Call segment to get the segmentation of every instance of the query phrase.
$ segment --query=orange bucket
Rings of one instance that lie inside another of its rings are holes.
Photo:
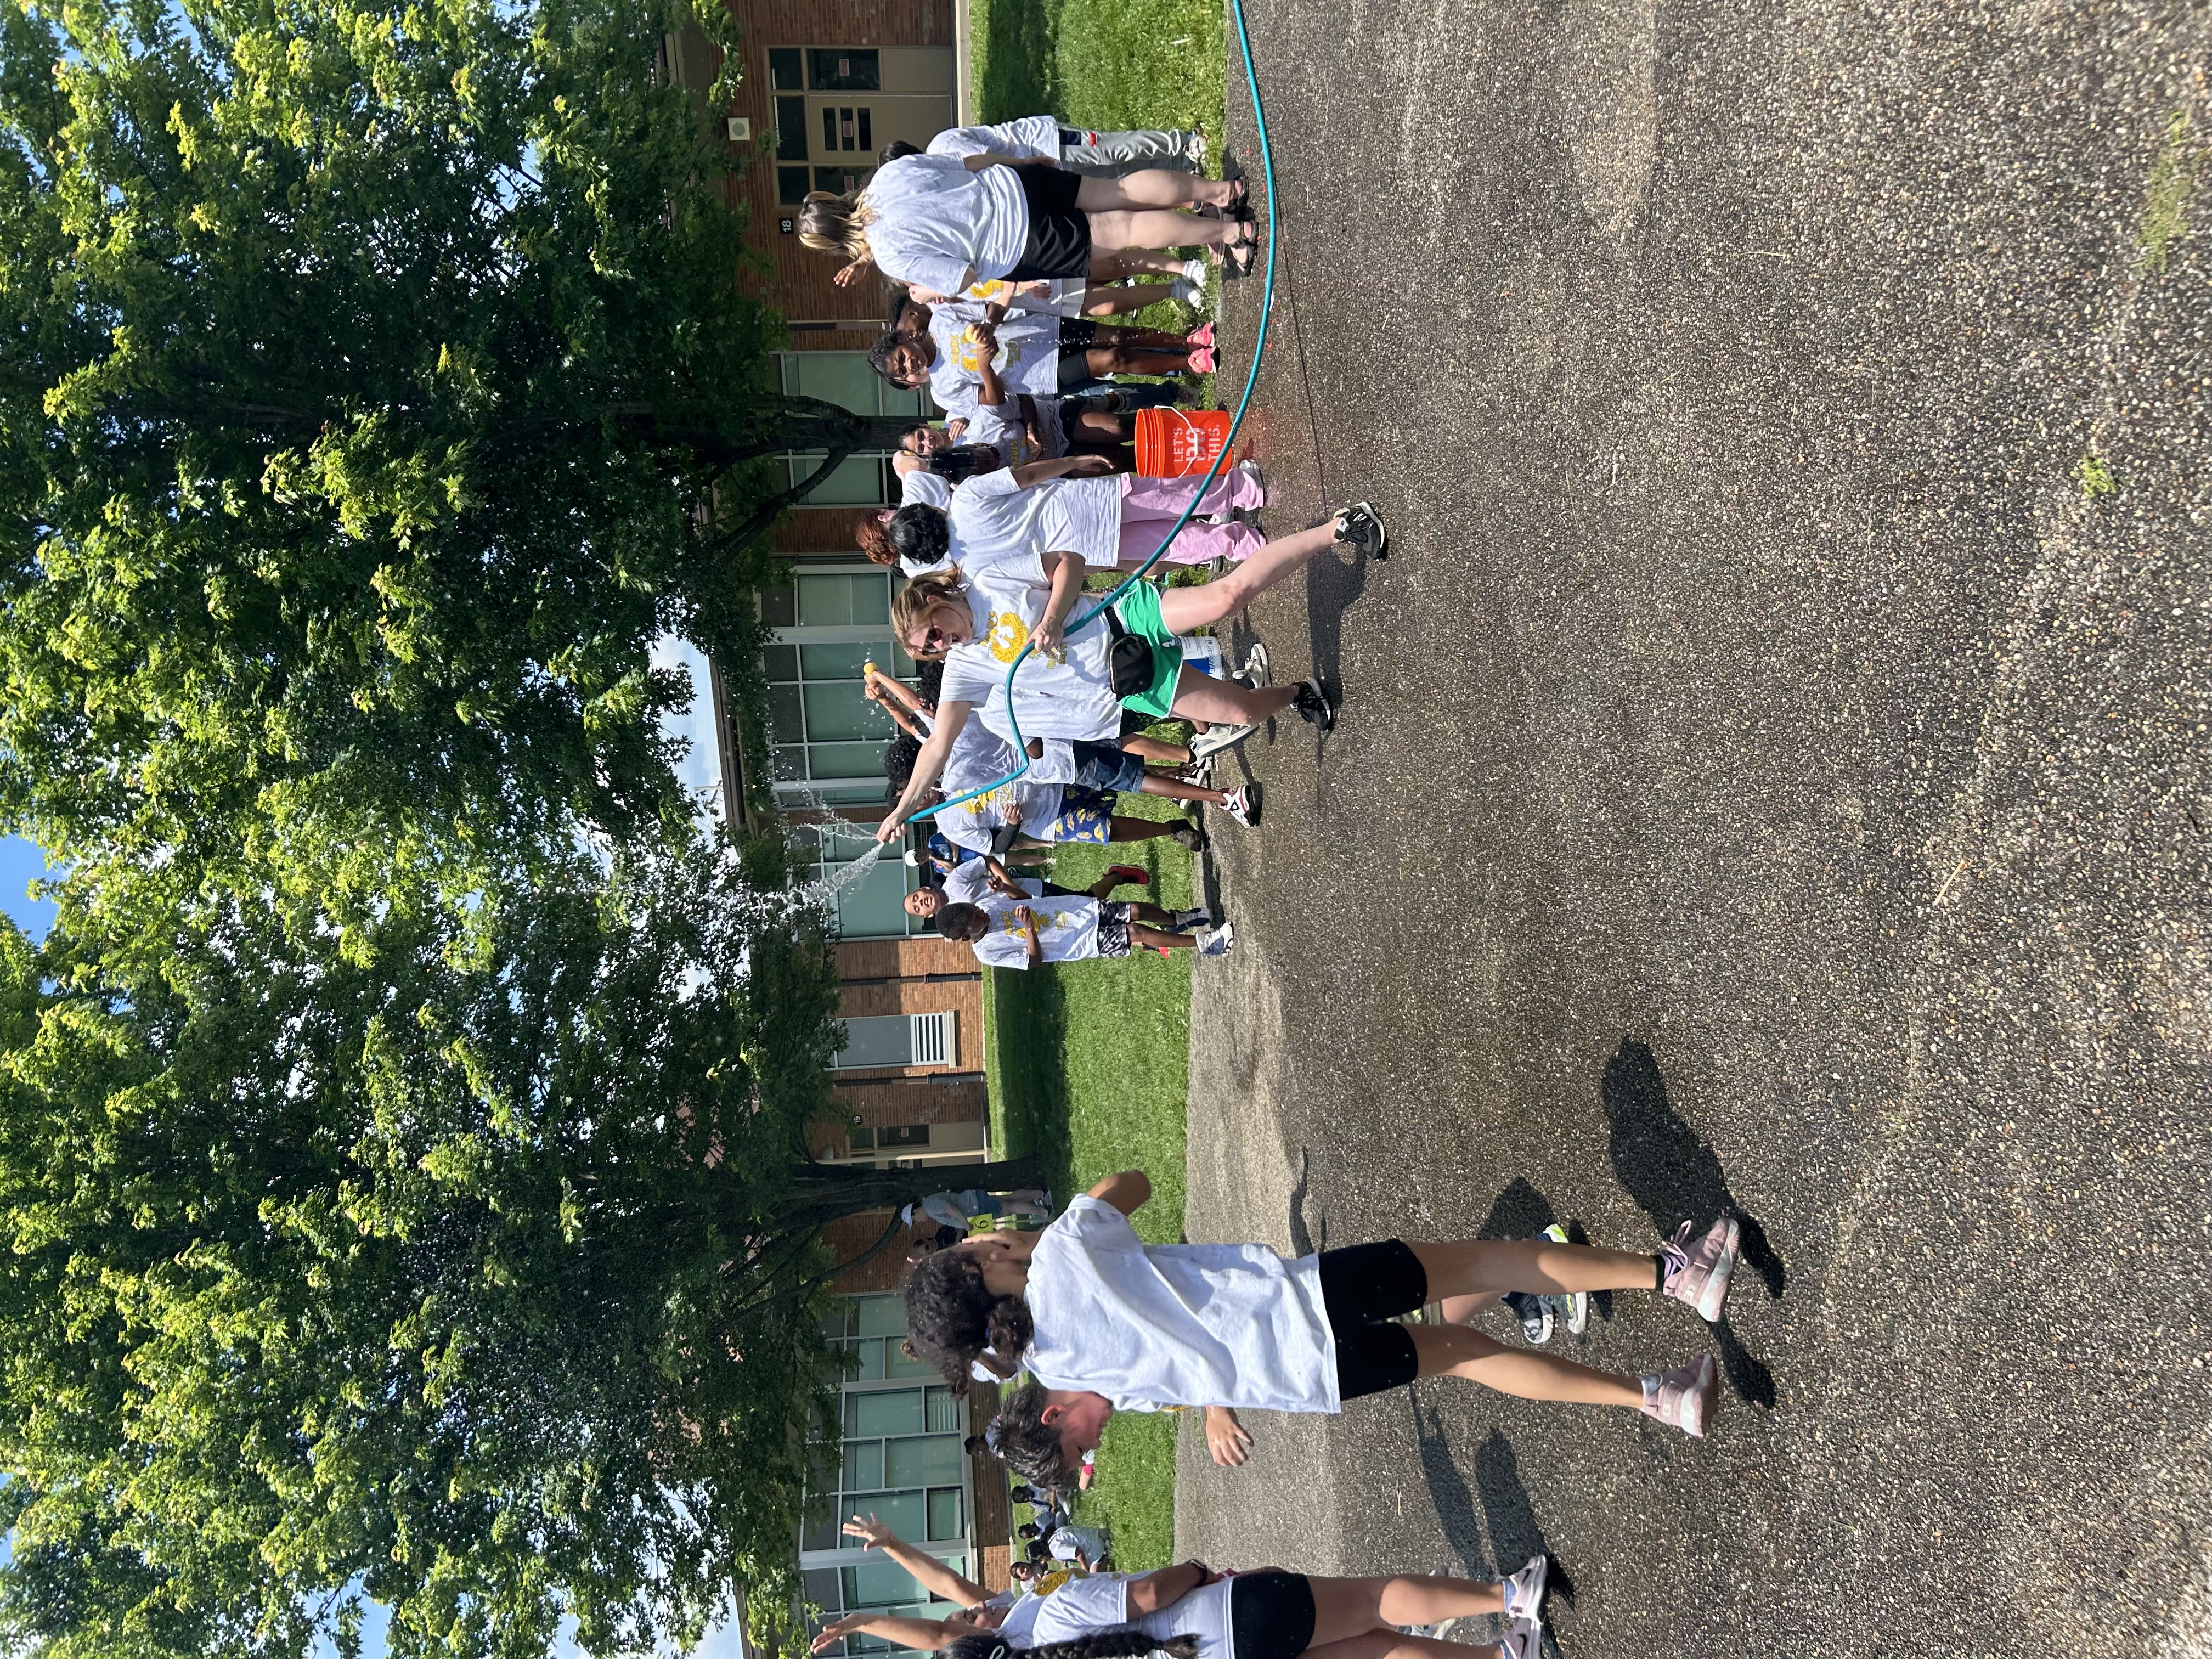
[[[1136,413],[1134,429],[1135,471],[1141,477],[1167,478],[1204,475],[1224,450],[1231,434],[1231,416],[1222,410],[1190,410],[1167,407],[1142,409]]]

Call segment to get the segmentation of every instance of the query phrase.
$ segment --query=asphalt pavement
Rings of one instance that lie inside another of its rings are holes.
[[[1563,1656],[2183,1655],[2212,1650],[2212,443],[2204,398],[2212,362],[2212,13],[2203,5],[1564,0],[1524,6],[1247,1],[1279,176],[1278,291],[1253,432],[1280,533],[1364,497],[1390,525],[1388,562],[1326,560],[1254,605],[1233,641],[1266,641],[1279,680],[1316,670],[1343,699],[1333,734],[1286,720],[1232,765],[1267,786],[1261,827],[1216,826],[1209,873],[1239,942],[1193,974],[1189,1235],[1304,1249],[1390,1236],[1528,1235],[1556,1218],[1628,1249],[1727,1206],[1760,1241],[1719,1330],[1650,1295],[1620,1294],[1564,1352],[1629,1373],[1714,1351],[1729,1376],[1711,1437],[1698,1443],[1627,1413],[1525,1402],[1442,1380],[1320,1419],[1254,1415],[1255,1462],[1218,1471],[1186,1427],[1177,1487],[1178,1548],[1218,1563],[1334,1572],[1508,1569],[1547,1549],[1567,1581],[1553,1625]],[[1224,385],[1240,385],[1261,309],[1256,278],[1225,296]],[[1231,138],[1256,165],[1232,37]]]

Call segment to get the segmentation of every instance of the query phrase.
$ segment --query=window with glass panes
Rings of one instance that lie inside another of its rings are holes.
[[[782,388],[787,394],[818,398],[862,415],[908,416],[919,421],[927,413],[923,391],[894,388],[868,366],[865,352],[823,351],[778,353]],[[805,504],[815,507],[895,505],[902,500],[902,492],[891,466],[891,453],[887,450],[850,455],[809,491]],[[823,463],[826,451],[789,452],[784,459],[791,487],[797,487]]]
[[[903,1298],[895,1294],[844,1297],[824,1322],[832,1346],[850,1355],[854,1364],[841,1391],[839,1440],[817,1446],[801,1521],[800,1563],[807,1598],[832,1615],[861,1609],[928,1618],[943,1618],[948,1606],[933,1600],[904,1570],[879,1553],[867,1553],[839,1530],[845,1518],[873,1512],[902,1538],[969,1577],[974,1551],[962,1405],[929,1367],[903,1357],[898,1348],[905,1335]],[[882,1638],[854,1635],[828,1651],[854,1654],[895,1650]]]
[[[787,808],[886,807],[883,749],[898,731],[887,714],[864,696],[863,667],[871,659],[886,672],[910,680],[915,666],[893,638],[889,608],[900,578],[889,570],[856,559],[850,566],[797,568],[787,587],[764,590],[762,610],[774,636],[764,654],[778,799]],[[927,928],[904,913],[902,902],[919,878],[901,860],[879,860],[863,878],[836,890],[840,931],[845,938],[902,937]],[[817,825],[824,877],[861,857],[873,843],[871,823]]]

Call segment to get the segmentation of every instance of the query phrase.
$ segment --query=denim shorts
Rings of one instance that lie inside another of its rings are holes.
[[[1142,758],[1110,744],[1076,741],[1071,744],[1074,758],[1074,782],[1091,788],[1120,792],[1136,792],[1141,788],[1146,769]]]

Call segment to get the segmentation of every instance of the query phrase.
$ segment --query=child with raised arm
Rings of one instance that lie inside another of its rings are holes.
[[[1115,1410],[1204,1406],[1209,1449],[1218,1463],[1243,1464],[1250,1442],[1235,1408],[1337,1413],[1347,1401],[1407,1385],[1420,1376],[1455,1376],[1518,1397],[1627,1408],[1702,1437],[1716,1379],[1711,1355],[1642,1378],[1612,1376],[1555,1355],[1510,1348],[1462,1324],[1409,1326],[1389,1322],[1438,1297],[1453,1321],[1510,1290],[1553,1294],[1647,1289],[1690,1305],[1708,1322],[1719,1317],[1737,1255],[1737,1223],[1723,1217],[1693,1240],[1689,1224],[1652,1255],[1538,1241],[1381,1241],[1287,1261],[1262,1245],[1142,1245],[1127,1219],[1151,1194],[1145,1173],[1129,1170],[1101,1182],[1042,1232],[958,1245],[915,1269],[907,1290],[909,1342],[963,1391],[975,1368],[1004,1378],[1025,1366],[1036,1378],[1003,1404],[997,1423],[999,1455],[1030,1482],[1065,1489]]]
[[[1044,1598],[1012,1589],[995,1595],[901,1540],[872,1512],[864,1522],[856,1516],[844,1524],[845,1534],[862,1540],[866,1550],[882,1549],[933,1595],[957,1603],[961,1610],[939,1620],[889,1613],[856,1613],[825,1623],[811,1641],[817,1654],[847,1636],[861,1633],[879,1637],[898,1647],[927,1650],[943,1649],[963,1636],[986,1632],[1012,1644],[1027,1643]]]
[[[1441,1576],[1325,1577],[1289,1573],[1273,1567],[1224,1575],[1195,1560],[1143,1575],[1100,1575],[1069,1583],[1043,1601],[1032,1623],[1029,1648],[1000,1636],[960,1638],[943,1650],[948,1659],[1137,1659],[1146,1654],[1185,1659],[1538,1659],[1548,1562],[1539,1555],[1508,1579],[1486,1583]],[[1441,1639],[1441,1632],[1461,1618],[1503,1613],[1510,1623],[1504,1640],[1479,1646]]]

